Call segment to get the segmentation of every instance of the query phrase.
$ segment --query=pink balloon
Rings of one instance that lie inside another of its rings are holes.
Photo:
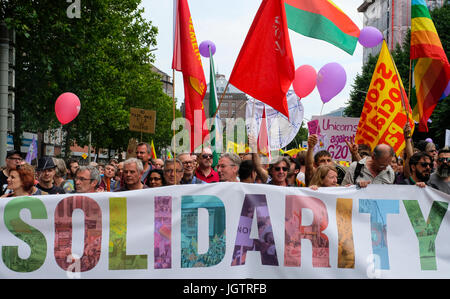
[[[295,77],[293,83],[293,87],[294,91],[299,98],[304,98],[312,92],[316,86],[316,79],[317,75],[316,71],[312,66],[308,65],[299,66],[295,72]]]
[[[363,28],[360,32],[359,38],[358,40],[360,44],[367,48],[372,48],[380,44],[383,40],[383,34],[377,28],[369,26]]]
[[[329,101],[338,94],[340,93],[345,86],[347,76],[344,68],[338,63],[333,62],[325,65],[319,70],[317,77],[317,87],[323,103],[325,103]]]
[[[66,124],[70,122],[76,118],[80,111],[81,105],[79,98],[75,94],[67,92],[60,95],[57,99],[55,103],[55,112],[57,117],[59,121],[62,125]]]

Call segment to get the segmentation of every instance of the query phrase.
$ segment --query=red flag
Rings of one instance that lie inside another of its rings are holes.
[[[203,129],[203,125],[206,119],[203,105],[203,101],[206,91],[206,82],[204,74],[199,50],[192,20],[187,0],[178,0],[174,2],[175,13],[174,46],[172,69],[183,72],[183,77],[185,96],[185,118],[190,122],[191,132],[191,150],[193,150],[202,144],[204,137],[208,135],[208,131]],[[200,117],[194,117],[194,113],[198,116]]]
[[[285,9],[283,0],[263,0],[245,40],[230,76],[229,82],[240,90],[257,99],[263,102],[285,115],[289,118],[289,114],[286,95],[295,75],[294,61],[291,48],[288,32]]]

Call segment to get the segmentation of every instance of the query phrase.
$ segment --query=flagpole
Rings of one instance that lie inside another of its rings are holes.
[[[215,113],[213,117],[214,120],[219,110],[225,94],[229,85],[229,82],[227,82],[227,84],[222,94],[217,108]]]
[[[409,81],[408,98],[410,102],[411,100],[411,95],[412,79],[411,81],[412,77],[412,61],[410,58],[409,63],[410,61],[409,66]]]
[[[173,143],[174,161],[175,181],[175,185],[177,185],[177,175],[176,171],[177,167],[176,162],[176,149],[175,130],[175,126],[173,126]],[[175,105],[175,69],[173,69],[173,91],[172,95],[173,109],[173,121],[175,121],[175,110],[176,112]]]
[[[389,50],[389,55],[391,59],[391,61],[394,66],[395,71],[397,76],[397,82],[399,90],[401,97],[403,109],[406,115],[408,124],[410,122],[409,118],[409,114],[406,108],[405,100],[404,97],[400,83],[401,78],[400,76],[394,60]]]

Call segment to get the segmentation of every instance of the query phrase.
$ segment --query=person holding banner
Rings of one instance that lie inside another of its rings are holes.
[[[313,134],[308,137],[308,147],[306,155],[305,174],[305,180],[306,186],[309,186],[312,178],[313,177],[317,167],[321,165],[333,165],[332,157],[331,153],[325,150],[322,150],[314,154],[314,148],[318,142],[318,136],[315,134]]]
[[[164,178],[166,183],[165,185],[180,185],[183,177],[184,171],[182,162],[177,158],[178,159],[171,159],[165,160],[163,170],[164,174]]]
[[[269,167],[269,173],[271,177],[271,179],[268,184],[280,186],[289,186],[287,179],[287,176],[290,169],[290,162],[288,158],[284,156],[283,156],[276,158],[273,162]]]
[[[429,182],[430,186],[441,191],[445,193],[450,194],[450,147],[445,147],[440,149],[438,155],[437,163],[437,167],[435,172],[431,174]]]
[[[149,187],[142,183],[141,179],[144,171],[143,165],[140,159],[136,158],[129,158],[124,162],[123,175],[124,186],[116,191],[123,191],[136,190],[145,189]]]
[[[332,165],[320,165],[316,170],[312,178],[310,183],[310,187],[312,190],[316,190],[320,187],[335,187],[339,185],[337,184],[338,178],[338,173],[336,168]]]
[[[370,157],[366,157],[358,162],[353,162],[347,170],[346,174],[342,183],[340,184],[343,186],[351,184],[352,185],[356,185],[362,188],[367,187],[368,184],[393,184],[395,179],[395,173],[390,165],[392,158],[395,154],[394,150],[391,146],[384,144],[379,144],[374,149]]]
[[[6,193],[8,183],[7,180],[9,176],[9,172],[12,170],[15,170],[17,166],[22,164],[24,161],[21,155],[20,151],[13,150],[7,152],[6,158],[5,163],[6,161],[6,168],[1,171],[0,174],[0,196]]]
[[[33,195],[34,185],[34,173],[31,168],[20,166],[15,167],[17,168],[9,170],[9,175],[7,179],[8,184],[7,187],[11,192],[3,195],[0,197],[9,197],[24,196],[28,196]]]
[[[431,170],[433,166],[433,161],[432,163],[433,158],[425,152],[418,152],[413,155],[409,160],[409,164],[411,175],[407,178],[403,180],[402,184],[411,185],[415,185],[424,188],[429,179],[431,174]]]
[[[241,161],[240,157],[236,154],[227,152],[222,154],[218,162],[217,169],[217,170],[219,177],[220,182],[239,182],[238,177],[238,173],[241,162]]]

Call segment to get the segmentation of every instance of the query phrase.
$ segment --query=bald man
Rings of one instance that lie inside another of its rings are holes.
[[[343,186],[348,185],[357,185],[361,187],[367,187],[368,184],[393,184],[395,179],[395,173],[390,165],[391,159],[395,156],[395,152],[391,146],[384,144],[379,144],[374,149],[371,155],[357,162],[353,162],[347,170],[346,174],[342,183]]]

